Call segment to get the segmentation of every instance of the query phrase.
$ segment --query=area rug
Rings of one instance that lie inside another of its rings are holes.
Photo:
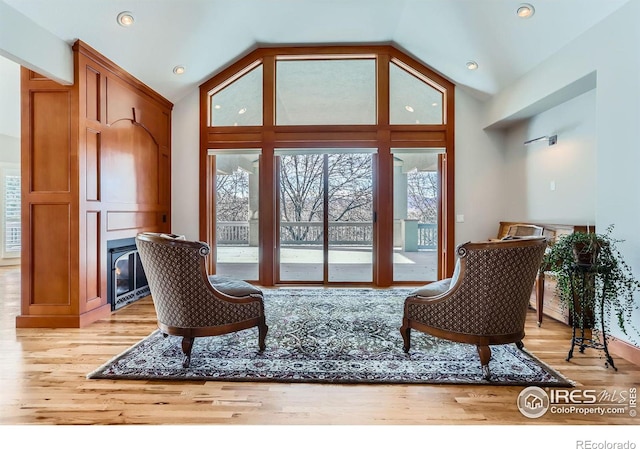
[[[402,320],[404,299],[409,289],[289,288],[283,289],[265,289],[265,312],[269,329],[266,340],[267,350],[259,354],[256,328],[221,336],[196,338],[189,368],[182,368],[181,337],[164,337],[158,330],[87,376],[92,379],[195,380],[345,383],[469,384],[557,386],[571,386],[572,382],[527,352],[519,350],[514,344],[492,347],[491,381],[484,380],[476,346],[451,342],[412,330],[412,347],[408,354],[404,353],[402,340],[399,330]]]

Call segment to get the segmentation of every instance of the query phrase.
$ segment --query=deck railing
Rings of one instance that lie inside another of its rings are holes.
[[[373,226],[371,222],[329,222],[329,245],[371,246],[373,241]],[[323,241],[323,227],[321,222],[280,222],[281,245],[321,245]],[[217,243],[221,245],[249,245],[250,226],[248,221],[218,221],[217,226]],[[418,249],[437,249],[437,225],[420,223],[418,227]]]
[[[418,249],[437,249],[437,224],[425,223],[418,223]]]
[[[249,231],[250,229],[248,221],[218,221],[216,228],[216,239],[218,244],[245,245],[249,245]]]
[[[329,233],[329,243],[332,245],[357,245],[368,246],[372,245],[373,237],[373,227],[371,222],[330,222],[328,227]],[[291,245],[302,244],[322,244],[323,240],[323,224],[320,222],[281,222],[280,226],[281,244]]]

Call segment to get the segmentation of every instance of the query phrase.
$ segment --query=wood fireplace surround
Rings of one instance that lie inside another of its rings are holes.
[[[21,314],[16,317],[16,327],[81,327],[109,315],[112,309],[107,299],[107,241],[132,238],[139,232],[169,232],[171,211],[170,195],[171,141],[171,103],[80,40],[73,45],[75,83],[69,86],[61,85],[25,68],[21,72],[21,164],[23,189],[22,218]]]

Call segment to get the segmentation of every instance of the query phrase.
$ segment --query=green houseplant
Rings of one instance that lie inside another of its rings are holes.
[[[594,333],[603,330],[607,339],[610,334],[611,321],[613,317],[624,334],[637,344],[638,330],[632,320],[633,311],[639,308],[634,296],[640,289],[640,282],[636,280],[630,267],[626,262],[617,247],[622,240],[615,239],[612,235],[614,225],[609,225],[605,233],[585,232],[577,232],[560,237],[546,252],[541,269],[553,272],[557,280],[556,289],[562,306],[567,308],[574,317],[586,316],[587,323],[573,323],[579,327],[591,327]],[[586,309],[585,314],[579,313],[580,301],[573,296],[576,289],[572,289],[572,282],[574,287],[578,284],[583,294],[582,302]],[[602,315],[600,311],[600,299],[602,299]]]

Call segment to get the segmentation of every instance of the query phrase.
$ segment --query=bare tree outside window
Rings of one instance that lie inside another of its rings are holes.
[[[437,223],[438,209],[438,177],[437,172],[431,171],[423,171],[413,170],[407,174],[407,195],[408,209],[407,214],[409,219],[416,219],[421,223]]]
[[[248,221],[249,217],[249,173],[239,168],[228,174],[217,173],[216,178],[216,216],[218,221]]]
[[[280,199],[281,221],[287,223],[323,222],[324,188],[324,174],[325,154],[312,154],[310,155],[286,155],[281,157],[280,176]],[[371,155],[363,154],[343,153],[326,156],[329,183],[328,196],[329,222],[371,221],[372,207]],[[313,242],[320,242],[322,238],[321,228],[309,225],[302,225],[282,226],[282,232],[286,233],[282,240]]]
[[[293,222],[322,221],[323,217],[323,171],[324,159],[323,155],[289,155],[281,157],[280,172],[280,204],[282,221]]]
[[[372,185],[372,157],[368,154],[338,154],[329,156],[329,219],[336,222],[347,221],[370,221],[372,217],[373,190]]]
[[[227,244],[246,245],[250,243],[249,206],[249,173],[239,167],[228,173],[223,173],[219,172],[216,176],[216,218],[217,222],[216,231],[216,243],[222,245]]]

